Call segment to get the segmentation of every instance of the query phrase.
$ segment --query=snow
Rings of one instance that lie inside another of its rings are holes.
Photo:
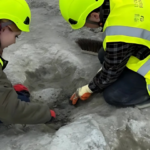
[[[6,125],[0,125],[0,150],[128,150],[148,150],[150,146],[149,139],[150,132],[149,128],[150,110],[149,108],[141,110],[134,108],[124,108],[120,109],[110,106],[104,102],[102,94],[96,94],[90,98],[87,102],[81,102],[79,107],[75,108],[69,106],[67,97],[72,94],[77,87],[87,84],[94,76],[101,66],[96,56],[81,53],[81,51],[75,43],[75,39],[82,37],[87,38],[92,38],[101,39],[101,34],[96,30],[84,29],[76,31],[73,31],[67,23],[63,19],[60,14],[58,4],[58,0],[53,1],[51,0],[28,0],[29,3],[32,9],[32,16],[31,33],[23,33],[18,40],[16,44],[4,50],[4,59],[9,60],[9,64],[5,71],[8,77],[13,84],[18,83],[22,83],[29,87],[32,95],[32,102],[51,103],[59,100],[66,105],[63,111],[71,110],[69,118],[70,122],[56,131],[51,125],[28,125],[25,128],[20,125],[12,125],[7,128]]]

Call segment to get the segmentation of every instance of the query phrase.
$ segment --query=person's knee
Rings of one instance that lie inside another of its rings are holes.
[[[103,93],[104,98],[107,103],[114,106],[121,107],[126,107],[128,102],[127,103],[128,99],[128,98],[122,96],[120,92],[116,91],[109,90],[105,90]]]
[[[107,103],[111,105],[115,105],[115,100],[114,102],[113,94],[111,93],[106,94],[108,93],[106,92],[104,92],[103,95],[104,99]]]

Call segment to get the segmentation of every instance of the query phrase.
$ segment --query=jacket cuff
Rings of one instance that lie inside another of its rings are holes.
[[[95,81],[91,81],[88,86],[93,93],[96,93],[101,92],[101,91],[98,86],[93,82]]]
[[[50,112],[51,119],[47,122],[44,124],[48,124],[54,121],[56,117],[56,113],[52,110],[48,111]]]

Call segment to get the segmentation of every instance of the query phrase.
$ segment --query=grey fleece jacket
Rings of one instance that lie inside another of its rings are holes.
[[[0,65],[0,120],[5,123],[16,124],[36,124],[45,123],[49,121],[50,121],[51,117],[50,112],[48,105],[41,104],[35,103],[30,102],[32,103],[23,102],[17,98],[18,96],[11,83],[6,76],[2,69],[2,65]]]

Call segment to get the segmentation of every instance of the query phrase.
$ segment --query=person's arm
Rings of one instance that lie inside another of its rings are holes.
[[[17,96],[16,92],[12,86],[10,82],[7,78],[4,72],[2,70],[0,65],[0,120],[5,123],[20,124],[37,124],[49,122],[51,119],[50,109],[49,109],[48,105],[45,104],[31,103],[24,102],[18,99]]]
[[[133,54],[133,56],[134,56],[141,60],[145,59],[149,54],[150,56],[150,50],[147,46],[141,45],[136,45],[136,48]]]
[[[93,80],[89,83],[89,88],[94,92],[101,92],[107,87],[111,84],[116,81],[124,69],[128,60],[132,54],[133,52],[133,50],[131,44],[120,42],[116,43],[108,43],[107,45],[106,52],[103,64],[102,65],[102,70],[96,74],[96,75]]]

